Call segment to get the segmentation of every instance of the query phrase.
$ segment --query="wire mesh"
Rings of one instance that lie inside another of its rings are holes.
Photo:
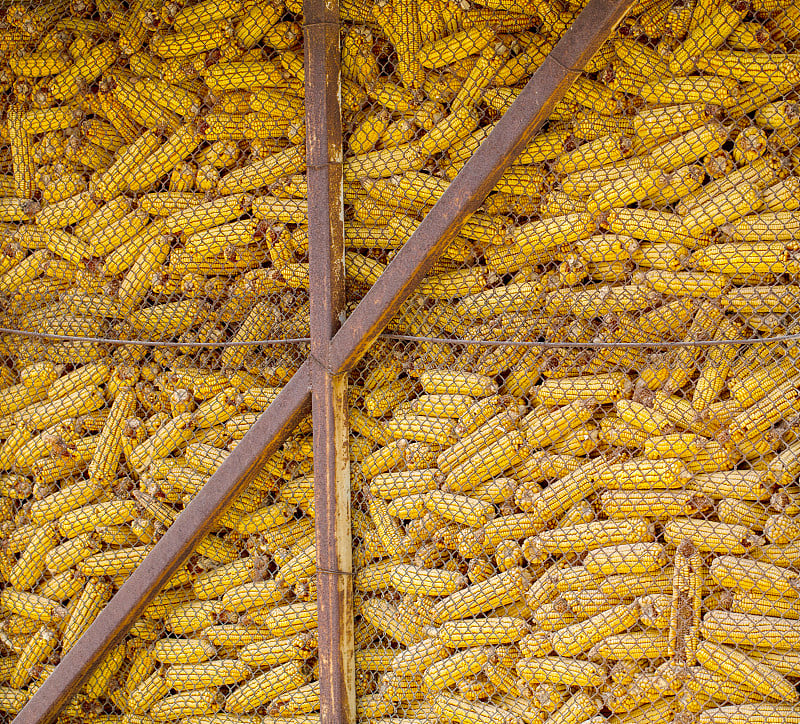
[[[798,191],[797,172],[800,6],[797,2],[665,2],[639,2],[570,88],[545,125],[472,216],[351,377],[356,674],[360,721],[559,724],[793,722],[798,716],[798,456]],[[479,145],[581,8],[583,3],[409,0],[370,7],[343,2],[343,97],[346,126],[345,193],[348,292],[354,305]]]
[[[360,719],[502,724],[783,722],[798,720],[798,524],[798,213],[797,151],[800,6],[779,0],[672,2],[637,0],[628,18],[585,69],[537,138],[513,165],[353,374],[350,395],[357,687]],[[298,2],[57,1],[9,8],[0,35],[4,105],[0,157],[1,430],[0,717],[10,720],[305,357],[309,332],[301,6]],[[306,420],[60,716],[66,722],[220,724],[319,720],[311,429]],[[345,1],[341,3],[348,300],[357,303],[581,9],[581,2]]]
[[[299,263],[307,244],[301,6],[299,2],[54,0],[4,7],[0,43],[3,122],[0,127],[0,439],[0,721],[10,721],[265,409],[309,354],[308,270]],[[86,722],[249,721],[278,714],[310,722],[318,718],[310,418],[305,420],[231,507],[59,716],[59,722]]]
[[[209,352],[168,347],[35,340],[19,337],[5,340],[10,350],[4,369],[2,468],[2,574],[0,641],[3,647],[0,705],[8,722],[82,633],[277,394],[284,380],[305,356],[302,349],[286,345],[272,357],[273,344],[257,355],[243,346],[224,348],[249,352],[239,368],[210,363]],[[292,710],[304,694],[314,701],[315,610],[313,584],[298,586],[276,579],[277,560],[295,562],[313,540],[310,421],[308,417],[216,523],[214,528],[61,714],[61,722],[167,721],[219,711]],[[83,343],[106,356],[85,359]],[[302,686],[294,700],[280,697]],[[251,659],[245,650],[248,642],[255,651]]]

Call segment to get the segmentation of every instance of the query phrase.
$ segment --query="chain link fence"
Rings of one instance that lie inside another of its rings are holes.
[[[57,2],[5,7],[1,36],[3,100],[0,254],[0,344],[3,360],[0,396],[2,522],[0,656],[0,719],[10,721],[272,400],[309,353],[308,271],[284,265],[306,238],[306,214],[303,73],[300,5],[277,2]],[[278,715],[316,711],[315,587],[304,555],[314,540],[310,419],[301,425],[240,497],[60,715],[60,722],[131,722],[188,720],[221,712],[219,721],[247,720],[256,711]]]
[[[364,360],[351,386],[357,691],[361,721],[559,724],[794,722],[798,715],[798,469],[798,186],[797,171],[800,8],[796,3],[701,2],[640,2],[582,72],[536,137],[508,170]],[[581,4],[479,2],[474,5],[420,1],[376,5],[369,16],[344,8],[342,72],[348,148],[345,167],[348,298],[357,301],[470,157],[578,12]]]
[[[637,0],[620,27],[581,73],[539,134],[512,165],[350,377],[357,716],[364,722],[491,724],[736,724],[800,722],[796,683],[800,677],[800,338],[798,130],[800,126],[800,4],[783,0],[674,2]],[[0,720],[10,721],[307,357],[310,333],[302,7],[296,0],[95,0],[5,6],[0,41],[3,122],[0,126],[0,538]],[[311,418],[300,425],[60,715],[60,723],[312,724],[320,720]],[[347,300],[353,309],[586,4],[577,0],[340,2]]]

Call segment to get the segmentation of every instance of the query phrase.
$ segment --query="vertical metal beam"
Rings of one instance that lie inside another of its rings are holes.
[[[337,374],[328,365],[330,343],[343,318],[345,306],[342,141],[339,8],[337,0],[305,0],[305,59],[308,205],[310,280],[311,358],[317,583],[318,591],[318,641],[321,724],[354,724],[356,708],[353,630],[352,563],[350,520],[350,480],[347,411],[347,374]]]
[[[517,154],[526,146],[589,58],[609,36],[634,0],[591,0],[523,90],[518,98],[425,218],[376,283],[335,335],[324,355],[304,363],[277,398],[192,501],[79,640],[14,719],[12,724],[50,724],[113,646],[129,630],[140,614],[209,530],[215,517],[243,490],[307,412],[310,401],[311,366],[320,366],[330,378],[328,410],[344,406],[332,380],[351,370],[459,230],[468,216],[476,209]],[[330,710],[351,708],[352,694],[343,681],[336,687],[331,685],[325,695],[336,701]],[[313,19],[329,25],[331,14],[323,9],[324,0],[312,9]],[[330,571],[346,572],[348,561],[343,559],[328,569],[325,560],[317,564]],[[336,525],[335,516],[341,512],[337,501],[320,501],[334,512],[334,520],[325,525]],[[335,329],[336,314],[329,316],[331,332]],[[350,722],[332,715],[328,722]],[[336,459],[322,448],[323,459]],[[312,275],[319,273],[312,259]],[[347,656],[349,652],[340,650],[334,655]],[[333,575],[337,579],[349,579],[348,575]],[[333,275],[333,260],[327,273]],[[313,196],[309,207],[317,205]],[[340,420],[333,412],[330,419]]]

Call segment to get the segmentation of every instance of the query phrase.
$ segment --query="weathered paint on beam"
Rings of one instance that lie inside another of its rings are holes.
[[[307,173],[309,203],[309,263],[314,272],[310,278],[310,309],[313,436],[320,707],[322,724],[355,724],[356,701],[355,684],[350,506],[349,432],[347,421],[347,374],[334,374],[327,363],[332,337],[340,325],[345,306],[344,223],[339,9],[337,0],[329,0],[324,4],[307,0],[305,6]]]

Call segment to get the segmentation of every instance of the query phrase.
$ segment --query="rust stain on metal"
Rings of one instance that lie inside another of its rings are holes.
[[[309,194],[316,202],[309,206],[309,262],[315,273],[310,277],[312,380],[316,554],[318,593],[318,643],[321,720],[323,724],[352,724],[355,720],[355,689],[351,542],[350,519],[350,481],[347,412],[347,375],[334,374],[329,365],[330,341],[341,323],[345,308],[344,226],[339,31],[338,24],[338,3],[334,0],[324,7],[328,17],[316,17],[321,23],[308,31],[306,78],[307,130],[314,140],[308,147],[307,175]]]

